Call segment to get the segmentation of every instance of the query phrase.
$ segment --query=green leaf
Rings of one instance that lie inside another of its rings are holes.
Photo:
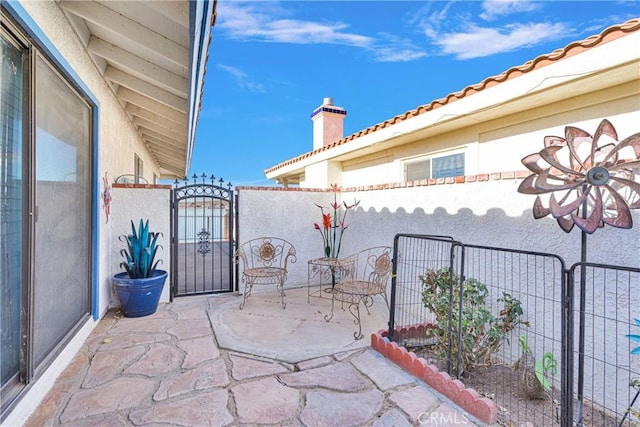
[[[157,243],[160,233],[149,232],[149,221],[140,219],[137,231],[133,220],[131,220],[131,234],[126,236],[121,236],[120,240],[126,241],[127,248],[120,251],[121,256],[126,260],[120,264],[127,272],[131,278],[143,278],[152,276],[158,263],[154,261],[159,246]]]

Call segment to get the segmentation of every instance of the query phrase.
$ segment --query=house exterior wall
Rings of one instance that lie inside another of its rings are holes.
[[[545,136],[554,135],[564,137],[564,128],[568,125],[580,128],[592,134],[602,119],[607,118],[615,127],[621,139],[640,131],[640,94],[637,90],[638,85],[636,81],[538,108],[452,131],[386,150],[382,153],[364,155],[347,161],[333,163],[340,166],[332,175],[333,180],[327,179],[328,174],[320,174],[317,166],[327,161],[311,165],[305,168],[306,181],[300,187],[324,188],[335,182],[346,187],[404,181],[404,162],[428,156],[438,156],[460,153],[465,153],[465,175],[471,175],[524,169],[520,160],[527,155],[542,149]]]

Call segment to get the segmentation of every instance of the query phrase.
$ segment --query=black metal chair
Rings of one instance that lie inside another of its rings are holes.
[[[286,306],[284,299],[284,285],[287,275],[287,268],[288,262],[292,263],[296,263],[296,252],[294,246],[287,241],[276,237],[260,237],[246,242],[240,245],[236,252],[235,257],[237,263],[241,259],[243,264],[242,281],[245,284],[243,298],[239,308],[242,309],[250,295],[254,284],[276,284],[280,294],[283,310]]]
[[[388,310],[389,305],[386,293],[387,285],[392,269],[392,247],[382,246],[366,249],[340,260],[341,266],[341,277],[333,289],[331,313],[325,316],[327,323],[332,319],[336,300],[344,304],[348,304],[349,311],[355,318],[354,322],[358,327],[358,331],[354,333],[354,338],[358,340],[364,337],[361,331],[360,306],[361,302],[370,315],[369,309],[373,304],[373,298],[377,295],[382,295]]]

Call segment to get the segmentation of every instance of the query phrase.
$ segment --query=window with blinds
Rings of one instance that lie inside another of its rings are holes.
[[[408,161],[404,163],[404,175],[405,181],[410,181],[434,178],[442,178],[459,176],[463,176],[465,173],[464,165],[465,161],[465,157],[464,153],[457,153],[457,154],[435,157],[431,157]]]

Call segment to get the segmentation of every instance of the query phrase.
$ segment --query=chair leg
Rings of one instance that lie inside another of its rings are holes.
[[[245,280],[245,284],[244,288],[245,288],[243,296],[243,300],[240,304],[239,309],[242,310],[247,300],[251,294],[253,283],[253,282],[249,280]]]
[[[359,307],[362,300],[362,298],[358,298],[357,300],[353,301],[349,304],[349,311],[355,319],[354,322],[358,327],[358,331],[353,334],[355,340],[359,340],[363,338],[364,335],[362,334],[361,330],[360,311]]]
[[[332,294],[331,303],[331,310],[330,314],[326,314],[324,317],[325,321],[328,322],[332,319],[334,312],[334,300],[335,302],[334,294]]]
[[[280,294],[282,306],[283,310],[284,309],[286,308],[286,304],[284,301],[285,292],[284,291],[284,281],[281,280],[278,284],[278,289]]]

